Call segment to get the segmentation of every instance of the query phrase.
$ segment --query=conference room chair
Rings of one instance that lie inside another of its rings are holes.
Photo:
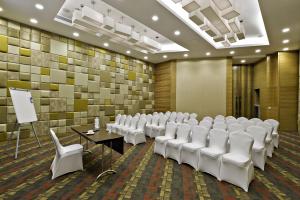
[[[126,126],[120,128],[120,134],[124,136],[126,135],[129,130],[135,130],[137,126],[137,124],[139,120],[139,116],[135,115],[136,116],[132,118],[130,122],[130,125],[128,127]]]
[[[264,128],[257,126],[251,126],[247,128],[247,133],[253,137],[254,139],[254,143],[252,149],[252,160],[255,166],[261,169],[262,170],[264,170],[265,163],[267,158],[266,151],[265,141],[267,134],[266,130]]]
[[[250,126],[255,126],[255,122],[254,121],[246,120],[248,121],[244,121],[240,123],[244,128],[244,130],[248,130],[246,129]]]
[[[146,125],[150,125],[152,121],[152,114],[147,114],[146,119]]]
[[[255,124],[256,125],[261,122],[263,122],[261,119],[257,118],[251,118],[250,121],[253,121]]]
[[[243,131],[244,129],[244,128],[241,124],[237,123],[231,123],[233,124],[228,124],[228,132],[231,133],[237,131]]]
[[[274,147],[278,148],[279,144],[279,136],[278,132],[279,122],[276,120],[272,119],[268,119],[264,121],[271,124],[273,129],[272,134],[272,136]]]
[[[191,126],[194,126],[198,124],[198,121],[196,119],[192,118],[188,120],[187,123],[188,124]]]
[[[221,120],[225,121],[225,117],[222,115],[217,115],[215,118],[215,120]]]
[[[180,156],[181,148],[184,143],[188,143],[190,133],[191,129],[191,126],[187,124],[179,124],[177,130],[176,139],[171,139],[167,141],[166,146],[165,157],[175,159],[180,165]]]
[[[218,119],[214,119],[213,123],[226,123],[225,119],[217,118]]]
[[[255,125],[265,128],[265,129],[267,133],[266,140],[265,140],[267,152],[267,156],[270,157],[272,157],[272,152],[273,154],[274,147],[272,139],[272,127],[269,123],[265,122],[260,122]]]
[[[51,128],[50,131],[50,136],[55,146],[56,152],[55,156],[50,168],[52,172],[52,180],[58,177],[67,173],[76,171],[81,170],[83,170],[82,153],[83,155],[83,146],[80,144],[74,144],[66,146],[62,146],[59,141],[55,133]]]
[[[202,117],[204,118],[200,121],[208,121],[212,123],[214,121],[212,117],[208,116],[204,116],[206,117]]]
[[[220,173],[220,159],[222,155],[226,153],[226,149],[228,140],[228,134],[225,130],[217,129],[211,129],[209,135],[209,143],[208,147],[205,147],[200,149],[199,160],[199,170],[210,174],[214,176],[219,180],[221,179],[219,177]]]
[[[158,126],[158,124],[160,116],[159,114],[156,114],[152,116],[152,119],[151,124],[146,124],[145,134],[150,137],[151,135],[153,125],[154,126]]]
[[[199,116],[195,113],[191,113],[189,117],[191,118],[189,119],[197,119],[197,116]]]
[[[199,166],[198,165],[199,161],[199,157],[200,149],[205,147],[206,145],[207,136],[209,132],[209,130],[205,127],[200,125],[196,125],[191,127],[191,137],[192,139],[190,143],[186,143],[182,145],[181,151],[180,154],[180,163],[186,163],[193,167],[194,169],[199,170]]]
[[[244,122],[249,120],[248,119],[244,117],[240,117],[238,118],[237,119],[238,123],[242,124],[240,123]]]
[[[126,115],[122,115],[120,119],[120,123],[119,124],[115,124],[111,126],[111,132],[116,133],[117,133],[117,128],[125,125],[126,118],[127,116]]]
[[[141,114],[140,118],[143,118],[141,117],[146,118],[146,114],[144,113],[142,114]]]
[[[168,121],[171,122],[175,122],[177,115],[177,113],[176,112],[172,112],[170,116]]]
[[[136,129],[132,129],[128,130],[127,134],[124,137],[125,142],[130,143],[134,145],[140,144],[141,143],[145,143],[146,141],[145,130],[146,122],[147,122],[146,118],[142,117],[138,121]]]
[[[190,114],[186,112],[182,114],[184,115],[183,122],[186,123],[187,123],[190,117]]]
[[[121,135],[121,131],[122,129],[126,129],[130,127],[131,119],[132,121],[132,116],[131,115],[127,115],[124,125],[117,126],[116,129],[116,133],[120,135]]]
[[[232,116],[229,116],[225,117],[226,122],[227,121],[232,120],[236,120],[236,118]]]
[[[220,179],[240,187],[245,191],[248,192],[248,188],[250,183],[254,178],[254,170],[253,163],[251,157],[252,146],[254,141],[253,137],[242,131],[240,132],[235,132],[229,136],[230,144],[230,148],[229,152],[221,156],[220,175]]]
[[[205,120],[200,121],[199,125],[204,126],[209,130],[210,130],[212,126],[212,122],[210,121],[208,121],[204,119]]]
[[[133,116],[136,117],[140,117],[141,114],[139,113],[137,113]]]
[[[232,124],[238,123],[239,122],[235,119],[228,119],[230,120],[226,120],[226,123],[227,125]]]
[[[213,125],[213,129],[219,129],[226,130],[227,128],[227,124],[226,124],[223,122],[215,122]]]
[[[166,126],[165,136],[159,136],[155,138],[154,145],[154,153],[156,153],[162,155],[164,157],[165,157],[166,149],[166,145],[167,141],[175,138],[177,128],[177,124],[173,122],[168,122]]]
[[[168,110],[165,114],[166,117],[169,118],[171,114],[170,110],[169,112]]]
[[[164,116],[160,117],[160,118],[157,126],[152,126],[152,130],[150,134],[150,137],[153,138],[155,137],[164,135],[165,130],[167,121],[168,118],[165,116]]]
[[[184,119],[184,114],[180,112],[178,113],[177,114],[175,122],[177,125],[182,124]]]
[[[106,126],[107,127],[106,129],[110,134],[112,130],[112,126],[115,125],[119,125],[121,117],[121,114],[118,114],[115,119],[115,122],[113,123],[107,123]]]

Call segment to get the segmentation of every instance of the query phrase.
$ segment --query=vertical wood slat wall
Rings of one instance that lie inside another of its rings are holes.
[[[170,62],[161,63],[156,65],[154,71],[155,78],[154,95],[154,99],[155,103],[154,107],[155,111],[162,112],[171,111],[175,111],[176,109],[176,61],[168,61]]]
[[[231,116],[233,112],[233,83],[232,64],[232,59],[227,59],[226,74],[226,114],[227,116]]]

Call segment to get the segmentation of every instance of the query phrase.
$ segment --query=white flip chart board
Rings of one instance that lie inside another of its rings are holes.
[[[33,101],[33,99],[30,91],[19,89],[17,89],[9,88],[13,104],[17,119],[18,123],[26,123],[33,122],[37,121],[37,117],[34,106]]]

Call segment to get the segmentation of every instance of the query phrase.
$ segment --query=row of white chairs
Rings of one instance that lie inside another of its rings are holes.
[[[155,138],[154,152],[159,154],[167,158],[175,159],[179,164],[186,163],[198,170],[212,174],[219,180],[224,180],[241,187],[247,192],[249,184],[254,178],[254,169],[253,165],[263,169],[265,162],[265,155],[266,149],[264,145],[264,141],[266,136],[266,131],[262,127],[254,126],[248,127],[247,133],[241,130],[230,134],[224,130],[218,129],[212,129],[210,130],[203,126],[199,125],[191,126],[187,124],[182,124],[178,125],[169,121],[166,127],[166,131],[165,136],[159,136]],[[230,146],[228,151],[227,149],[228,139]]]

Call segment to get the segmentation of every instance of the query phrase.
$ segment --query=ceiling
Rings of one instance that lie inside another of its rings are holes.
[[[290,50],[298,50],[300,47],[300,0],[259,0],[259,4],[267,33],[270,45],[222,49],[217,49],[201,37],[184,23],[165,8],[156,0],[101,0],[103,1],[158,33],[165,38],[176,43],[189,50],[187,58],[183,56],[184,52],[171,53],[151,54],[147,55],[149,62],[156,63],[177,59],[191,59],[197,58],[201,59],[227,57],[233,57],[233,64],[240,64],[242,59],[246,60],[246,64],[256,62],[266,55],[279,51],[286,47]],[[104,47],[105,38],[101,39],[95,35],[88,34],[73,27],[67,26],[54,20],[55,17],[65,2],[64,0],[28,0],[24,1],[16,0],[1,0],[0,5],[3,9],[0,16],[52,32],[68,37],[72,37],[78,40],[115,51],[125,55],[128,48],[117,43],[110,42],[109,47]],[[130,56],[138,58],[143,60],[145,55],[144,53],[138,51],[132,50]],[[35,3],[41,3],[46,8],[42,11],[35,9]],[[39,23],[34,25],[29,22],[30,18],[36,18]],[[290,27],[290,32],[282,33],[281,30],[286,27]],[[157,15],[160,19],[155,22],[151,19],[153,15]],[[80,35],[77,39],[72,35],[76,30]],[[178,36],[173,35],[175,30],[180,30],[181,34]],[[291,40],[287,45],[281,42],[285,39]],[[261,53],[255,53],[255,49],[261,49]],[[235,51],[234,55],[229,54],[230,51]],[[206,56],[206,52],[211,52],[210,56]],[[162,57],[167,54],[167,58]]]

